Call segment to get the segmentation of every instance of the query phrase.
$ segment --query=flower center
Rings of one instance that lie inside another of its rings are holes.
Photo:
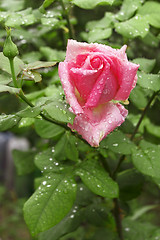
[[[90,65],[91,63],[92,68],[97,69],[102,65],[102,61],[101,58],[97,57],[92,58],[90,61]]]

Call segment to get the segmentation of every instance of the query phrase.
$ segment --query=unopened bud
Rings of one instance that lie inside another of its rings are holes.
[[[10,31],[12,30],[8,29],[7,30],[7,37],[4,43],[3,52],[4,56],[9,57],[7,58],[12,59],[19,54],[18,49],[16,45],[17,44],[14,44],[11,38]]]

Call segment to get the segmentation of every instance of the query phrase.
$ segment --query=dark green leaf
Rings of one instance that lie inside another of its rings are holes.
[[[107,4],[112,5],[114,1],[115,0],[86,0],[88,1],[84,0],[73,0],[72,2],[76,5],[81,8],[88,9],[92,9],[96,7],[96,6],[100,4],[105,5],[105,4],[109,5]]]
[[[19,122],[20,118],[14,115],[7,115],[3,114],[5,115],[0,115],[0,131],[5,131],[13,127]]]
[[[35,122],[35,129],[38,135],[43,138],[51,138],[56,137],[60,135],[64,132],[64,129],[61,127],[42,119],[36,119]]]
[[[149,31],[149,25],[145,16],[137,15],[136,16],[126,21],[119,23],[115,23],[115,30],[120,34],[124,36],[129,39],[139,37],[139,36],[143,38],[146,36]]]
[[[33,70],[41,68],[51,67],[55,65],[57,63],[55,62],[51,62],[39,61],[35,61],[37,62],[30,63],[27,65],[26,66],[27,70]]]
[[[2,73],[0,73],[0,85],[6,85],[11,82],[12,82],[12,79],[10,75],[4,72]]]
[[[102,19],[94,21],[89,21],[86,25],[86,30],[90,30],[88,31],[95,30],[96,28],[101,29],[105,29],[111,26],[111,24],[114,18],[114,15],[112,13],[108,12],[106,12],[104,17]]]
[[[135,170],[134,169],[130,169],[119,173],[118,178],[117,176],[117,181],[119,186],[120,192],[120,198],[125,201],[131,200],[131,199],[135,198],[141,193],[144,179],[142,175]]]
[[[13,150],[13,153],[12,151],[14,161],[18,175],[24,175],[30,173],[34,170],[35,166],[34,165],[34,157],[36,153],[36,152],[31,150],[29,151],[23,151],[17,150]]]
[[[0,85],[0,92],[8,92],[12,94],[19,94],[21,89],[7,86],[5,85]]]
[[[148,46],[154,47],[158,47],[159,43],[159,39],[154,35],[150,32],[141,40]]]
[[[83,208],[79,208],[78,206],[74,206],[76,207],[73,207],[67,216],[58,224],[52,228],[45,232],[40,234],[39,239],[40,240],[59,240],[62,236],[67,234],[68,233],[75,231],[79,226],[81,222],[84,218],[84,213],[85,209]]]
[[[67,133],[66,134],[62,136],[58,143],[56,144],[55,149],[55,157],[61,160],[64,160],[69,159],[73,161],[77,161],[78,159],[78,151],[76,145],[76,138],[73,136]]]
[[[154,232],[157,228],[151,224],[147,222],[142,222],[142,223],[137,221],[133,221],[128,218],[127,218],[123,220],[124,232],[124,238],[127,240],[140,240],[144,239],[147,240],[151,240],[151,238]]]
[[[80,176],[85,185],[93,192],[96,194],[104,197],[113,198],[118,196],[118,187],[117,183],[112,180],[104,169],[96,160],[92,159],[91,160],[85,161],[82,163],[76,171],[75,173]]]
[[[119,19],[121,21],[127,20],[128,19],[133,16],[133,15],[137,9],[141,6],[142,2],[141,0],[124,0],[121,8],[117,15],[117,19]]]
[[[35,164],[40,170],[46,174],[46,173],[50,172],[61,173],[59,172],[70,170],[72,167],[72,165],[66,163],[61,162],[60,159],[56,158],[55,157],[55,148],[53,147],[51,148],[49,148],[46,150],[37,154],[35,158]]]
[[[35,118],[31,118],[25,117],[27,118],[22,118],[19,122],[19,126],[17,127],[21,128],[26,127],[33,125],[35,120],[33,119]]]
[[[11,74],[10,65],[8,58],[4,56],[2,52],[0,52],[0,69],[1,69],[6,72],[10,74]],[[24,64],[22,60],[17,57],[14,58],[14,62],[15,72],[16,76],[21,72],[23,67],[24,67]]]
[[[112,33],[112,29],[111,28],[101,29],[97,29],[99,28],[92,30],[88,33],[88,42],[97,42],[95,41],[106,39],[110,37]]]
[[[140,65],[139,69],[147,73],[150,73],[153,69],[156,63],[156,60],[154,59],[138,58],[137,58],[133,60],[133,62]]]
[[[64,61],[65,56],[65,52],[63,51],[59,51],[55,49],[53,49],[49,47],[42,47],[41,46],[40,51],[48,61],[58,61],[56,62]]]
[[[110,134],[101,142],[100,147],[100,148],[104,148],[112,150],[114,152],[124,154],[130,154],[132,153],[132,149],[136,148],[135,147],[134,143],[129,140],[129,138],[127,138],[125,134],[120,131],[114,131],[114,132]]]
[[[147,1],[140,9],[139,7],[138,13],[142,15],[146,15],[147,17],[147,19],[150,24],[151,25],[155,27],[160,28],[160,13],[159,15],[160,9],[160,3],[153,1]]]
[[[160,74],[147,74],[142,72],[138,72],[138,83],[141,87],[153,90],[154,91],[159,91],[160,89]]]
[[[146,104],[147,106],[148,100],[146,96],[146,92],[145,89],[144,89],[138,85],[131,91],[129,98],[129,99],[138,109],[142,109],[145,108]]]
[[[27,107],[27,108],[16,113],[16,115],[21,117],[28,118],[26,117],[30,118],[33,118],[39,115],[41,111],[41,108],[38,106],[34,107],[30,108],[32,107]]]
[[[50,175],[50,178],[46,177],[46,180],[43,181],[40,186],[27,202],[25,203],[24,208],[24,217],[32,235],[35,235],[48,229],[52,227],[61,221],[65,217],[72,207],[75,200],[76,194],[76,184],[72,177],[59,174]]]
[[[152,177],[159,178],[160,176],[160,163],[159,159],[160,153],[160,146],[148,142],[144,140],[142,140],[137,150],[133,149],[132,158],[134,164],[137,169],[144,174],[148,175]]]
[[[75,117],[75,115],[71,112],[69,111],[66,104],[56,101],[52,102],[44,106],[43,109],[48,113],[50,117],[57,121],[67,123],[71,123],[72,125]]]

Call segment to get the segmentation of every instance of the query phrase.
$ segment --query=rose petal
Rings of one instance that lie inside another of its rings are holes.
[[[126,100],[129,96],[131,91],[135,86],[137,81],[137,71],[139,67],[139,65],[126,61],[122,61],[121,63],[119,79],[119,84],[120,86],[116,95],[114,99],[117,100],[122,101]]]
[[[66,59],[64,60],[69,61],[71,61],[76,60],[76,56],[80,54],[80,55],[87,52],[93,52],[95,48],[94,44],[91,44],[78,42],[75,40],[73,40],[69,39],[68,42],[67,46]]]
[[[68,102],[72,108],[75,114],[82,113],[83,113],[83,110],[77,99],[75,95],[75,89],[74,85],[70,82],[70,79],[68,71],[68,63],[66,62],[62,62],[60,63],[59,64],[59,68],[58,70],[59,74],[62,84],[66,97],[66,98]]]
[[[91,110],[87,109],[84,110],[84,113],[80,114],[79,114],[75,117],[73,125],[69,124],[68,125],[70,128],[76,130],[91,146],[95,147],[99,146],[99,142],[118,126],[122,124],[123,123],[128,112],[121,104],[115,104],[111,102],[109,102],[109,103],[101,105],[101,108],[95,109],[91,112]]]

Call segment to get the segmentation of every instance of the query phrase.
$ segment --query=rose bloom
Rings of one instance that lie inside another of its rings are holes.
[[[72,130],[76,130],[90,145],[95,147],[99,146],[99,142],[118,126],[123,123],[128,112],[120,103],[116,103],[112,100],[123,101],[127,100],[132,89],[135,87],[137,79],[137,75],[136,75],[139,65],[129,62],[125,52],[127,46],[125,45],[120,49],[117,50],[105,45],[94,43],[89,44],[85,43],[80,43],[74,40],[69,40],[68,43],[65,61],[59,64],[59,74],[66,97],[73,113],[76,114],[73,125],[69,124],[68,125]]]

